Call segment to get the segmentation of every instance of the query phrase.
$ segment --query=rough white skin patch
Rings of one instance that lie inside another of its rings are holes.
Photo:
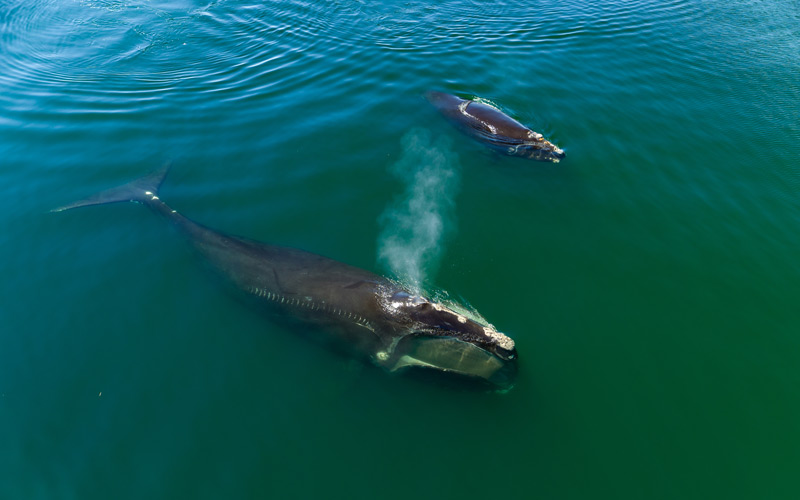
[[[482,327],[487,338],[488,337],[503,349],[510,350],[514,349],[515,344],[513,340],[507,336],[497,331],[492,325]],[[456,317],[459,322],[463,324],[467,322],[467,318],[461,314],[452,310],[448,307],[434,302],[431,303],[435,310],[449,313]]]
[[[484,327],[484,331],[486,335],[496,342],[501,348],[508,350],[512,350],[514,347],[514,342],[512,339],[501,333],[496,331],[493,327]]]
[[[542,140],[543,138],[542,134],[537,133],[531,130],[528,130],[528,137],[532,139],[538,140]]]

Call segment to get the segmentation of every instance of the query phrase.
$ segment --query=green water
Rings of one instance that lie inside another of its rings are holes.
[[[796,2],[754,1],[470,2],[250,2],[174,0],[7,0],[0,5],[0,490],[0,499],[100,498],[798,498],[800,461],[800,11]],[[398,260],[386,257],[387,243],[410,214],[432,231],[399,245],[400,257],[424,247],[416,267],[427,285],[461,297],[518,344],[520,371],[515,388],[504,394],[465,392],[387,374],[328,350],[250,310],[221,288],[172,229],[139,205],[116,205],[55,214],[53,208],[142,175],[170,159],[174,166],[160,197],[192,219],[220,230],[319,253],[384,275],[398,272]],[[568,151],[557,166],[498,156],[460,135],[420,97],[430,88],[488,100]],[[407,203],[428,167],[435,186],[424,194],[431,210],[412,214]]]

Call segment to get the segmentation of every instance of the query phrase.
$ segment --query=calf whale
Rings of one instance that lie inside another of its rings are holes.
[[[495,150],[513,156],[523,157],[541,161],[558,162],[565,157],[564,151],[545,139],[542,135],[533,131],[494,107],[476,101],[463,99],[450,94],[434,91],[427,91],[424,96],[432,104],[452,123],[462,132]]]
[[[168,172],[167,166],[147,176],[54,210],[61,211],[87,206],[121,202],[135,202],[147,206],[172,224],[213,268],[253,302],[269,311],[298,319],[317,328],[322,337],[345,347],[350,352],[390,372],[423,371],[456,375],[458,379],[472,380],[497,390],[510,389],[515,378],[517,354],[513,340],[466,312],[417,294],[395,281],[323,256],[293,248],[270,245],[241,237],[224,234],[192,221],[167,205],[158,197],[158,190]]]

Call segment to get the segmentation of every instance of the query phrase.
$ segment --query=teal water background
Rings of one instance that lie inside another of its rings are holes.
[[[0,452],[0,498],[615,498],[799,498],[800,485],[800,8],[795,1],[427,2],[310,1],[8,0],[0,4]],[[385,374],[320,347],[246,308],[217,286],[172,229],[139,205],[116,205],[55,214],[50,209],[145,174],[169,159],[175,164],[160,197],[191,218],[220,230],[311,251],[389,275],[394,261],[380,256],[425,165],[448,180],[426,195],[436,203],[418,219],[434,228],[422,268],[428,283],[465,299],[517,343],[521,368],[516,386],[506,394],[463,392]],[[421,97],[428,88],[486,99],[566,149],[568,158],[557,166],[498,156],[458,134]]]

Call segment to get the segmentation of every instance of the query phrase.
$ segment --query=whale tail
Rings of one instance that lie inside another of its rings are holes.
[[[59,212],[81,207],[123,202],[136,202],[143,203],[151,199],[158,191],[170,169],[171,163],[167,163],[157,170],[145,176],[123,185],[105,190],[73,203],[53,209],[51,212]]]

